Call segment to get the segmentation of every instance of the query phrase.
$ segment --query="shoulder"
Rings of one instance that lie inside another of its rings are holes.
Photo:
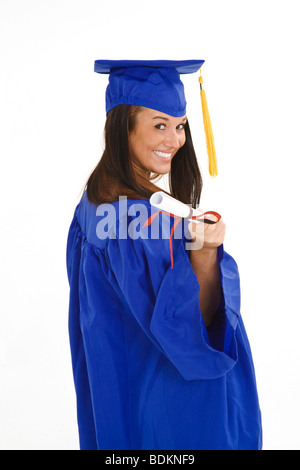
[[[151,205],[149,200],[144,200],[140,199],[136,200],[120,196],[119,200],[112,203],[103,203],[99,205],[94,204],[89,201],[85,191],[75,211],[75,217],[88,242],[100,249],[104,249],[109,240],[116,239],[142,240],[153,239],[169,239],[170,235],[170,231],[173,221],[169,216],[161,216],[156,217],[158,211]]]
[[[184,221],[177,221],[175,225],[174,217],[166,213],[161,213],[151,205],[149,200],[140,200],[128,199],[122,196],[118,201],[111,203],[104,203],[99,205],[91,204],[87,197],[85,192],[75,212],[78,223],[86,241],[101,251],[107,251],[111,252],[120,250],[125,253],[135,253],[137,257],[148,257],[155,261],[164,257],[169,264],[172,257],[183,243],[187,227]]]

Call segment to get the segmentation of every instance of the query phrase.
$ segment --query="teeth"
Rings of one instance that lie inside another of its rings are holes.
[[[158,151],[154,151],[155,154],[160,157],[165,158],[170,158],[172,154],[173,153],[166,153]]]

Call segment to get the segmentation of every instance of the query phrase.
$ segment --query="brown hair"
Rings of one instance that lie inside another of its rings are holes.
[[[147,180],[144,176],[133,171],[129,150],[128,134],[134,131],[136,123],[136,117],[141,108],[137,106],[127,105],[119,105],[108,113],[105,126],[105,147],[102,157],[88,179],[86,187],[88,200],[96,204],[118,201],[119,196],[126,196],[130,199],[149,199],[154,192],[162,190],[151,181]],[[189,127],[188,121],[185,128],[186,141],[173,158],[169,175],[170,194],[184,203],[190,204],[194,207],[199,204],[202,187],[202,180],[196,157]],[[153,179],[159,175],[153,175]]]

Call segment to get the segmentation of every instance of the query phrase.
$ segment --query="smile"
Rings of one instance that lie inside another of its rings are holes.
[[[170,158],[172,155],[172,153],[166,153],[158,151],[154,151],[155,155],[161,158],[166,159],[170,159]]]

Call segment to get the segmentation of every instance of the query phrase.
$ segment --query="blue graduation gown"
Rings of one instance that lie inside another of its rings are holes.
[[[150,237],[151,227],[142,228],[141,213],[151,215],[150,201],[130,200],[97,206],[90,203],[85,192],[77,207],[70,227],[67,246],[67,267],[70,286],[69,328],[72,362],[77,399],[77,413],[81,449],[130,450],[190,450],[261,449],[261,420],[254,369],[250,348],[240,312],[239,274],[235,260],[219,247],[219,260],[223,294],[223,300],[212,325],[207,329],[201,315],[199,300],[199,284],[191,266],[184,233],[173,240],[174,266],[170,266],[170,217],[161,213],[155,220],[160,234]]]

